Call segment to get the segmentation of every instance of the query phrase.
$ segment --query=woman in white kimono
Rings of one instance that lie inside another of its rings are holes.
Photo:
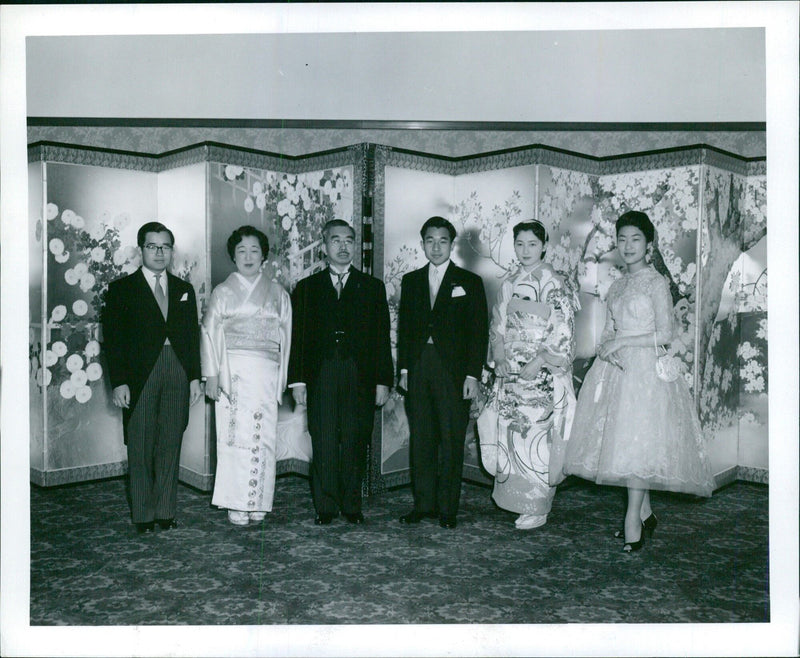
[[[265,234],[251,226],[243,226],[232,232],[226,249],[238,269],[213,290],[203,322],[201,337],[202,374],[206,379],[206,395],[216,401],[216,427],[217,465],[212,504],[228,510],[228,520],[236,525],[260,522],[272,508],[275,480],[278,407],[286,382],[292,318],[290,297],[280,284],[269,280],[260,270],[270,248]]]
[[[497,381],[490,402],[498,413],[498,425],[486,433],[498,435],[493,498],[500,507],[518,514],[515,524],[518,529],[531,529],[544,525],[552,505],[556,485],[563,479],[559,465],[551,471],[551,456],[554,443],[560,445],[569,433],[575,402],[572,379],[574,311],[579,306],[577,296],[558,273],[543,260],[547,242],[547,232],[539,221],[528,221],[513,226],[514,248],[521,267],[503,282],[493,309],[490,336],[491,357],[494,362]]]

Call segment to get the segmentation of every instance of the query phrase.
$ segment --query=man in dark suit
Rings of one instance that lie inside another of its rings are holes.
[[[293,326],[288,379],[296,404],[306,406],[313,453],[310,475],[317,525],[328,525],[341,511],[349,523],[359,524],[365,521],[361,509],[361,488],[368,443],[372,433],[376,405],[381,406],[387,401],[393,377],[389,330],[389,311],[383,282],[351,266],[355,251],[355,231],[344,220],[330,220],[323,229],[323,247],[330,267],[299,281],[292,296]]]
[[[188,422],[189,407],[203,395],[200,381],[199,328],[194,290],[191,285],[166,271],[172,259],[174,235],[160,222],[148,222],[139,229],[137,237],[142,259],[142,267],[132,274],[113,281],[107,291],[103,316],[104,345],[115,406],[122,408],[125,443],[127,447],[132,519],[139,533],[152,532],[156,523],[165,531],[175,526],[179,461],[182,436]]]
[[[402,281],[398,328],[398,352],[399,388],[407,390],[406,407],[410,430],[410,458],[414,507],[412,511],[400,517],[400,523],[415,524],[427,517],[438,518],[443,528],[455,528],[461,489],[465,437],[471,399],[475,397],[482,366],[485,361],[488,337],[488,312],[483,284],[480,277],[455,265],[449,258],[457,231],[448,220],[437,216],[427,220],[421,229],[422,247],[429,264],[405,275]]]

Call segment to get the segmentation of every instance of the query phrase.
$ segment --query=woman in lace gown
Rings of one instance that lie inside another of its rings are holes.
[[[606,322],[597,351],[597,358],[590,369],[580,390],[572,430],[566,448],[564,471],[602,484],[628,487],[628,502],[624,524],[624,551],[629,552],[642,548],[645,530],[653,531],[657,522],[650,505],[649,489],[656,489],[710,496],[714,485],[694,401],[682,376],[671,382],[661,380],[656,373],[656,344],[663,346],[672,340],[672,300],[667,279],[653,269],[646,260],[655,236],[654,227],[645,213],[630,211],[622,215],[616,223],[617,247],[628,271],[611,286],[608,293]]]
[[[498,379],[494,391],[499,414],[497,464],[494,480],[493,498],[500,507],[519,514],[515,524],[518,529],[529,529],[544,525],[553,502],[556,486],[551,486],[549,468],[551,443],[568,433],[575,402],[571,376],[571,369],[574,350],[573,329],[577,297],[554,270],[542,260],[546,248],[547,234],[543,225],[535,220],[518,224],[513,229],[515,253],[522,267],[503,282],[493,309],[490,336],[491,355]]]
[[[251,226],[243,226],[233,232],[227,243],[228,253],[238,269],[213,290],[203,322],[201,337],[202,374],[206,379],[206,394],[215,401],[217,464],[212,504],[228,510],[229,521],[236,525],[260,522],[272,508],[275,481],[278,405],[285,387],[290,346],[292,312],[290,297],[280,284],[269,280],[261,272],[261,267],[268,254],[269,244],[266,235]]]

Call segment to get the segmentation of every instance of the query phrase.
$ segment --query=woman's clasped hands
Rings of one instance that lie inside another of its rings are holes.
[[[626,346],[621,338],[612,338],[602,343],[597,350],[597,356],[602,359],[624,370],[619,357],[618,351]]]

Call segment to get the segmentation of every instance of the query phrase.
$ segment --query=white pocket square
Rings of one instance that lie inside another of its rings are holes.
[[[456,297],[465,296],[466,294],[465,290],[460,286],[455,286],[452,290],[451,298],[452,297]]]
[[[188,293],[185,292],[182,296],[179,301],[181,302],[189,300],[188,299]]]

